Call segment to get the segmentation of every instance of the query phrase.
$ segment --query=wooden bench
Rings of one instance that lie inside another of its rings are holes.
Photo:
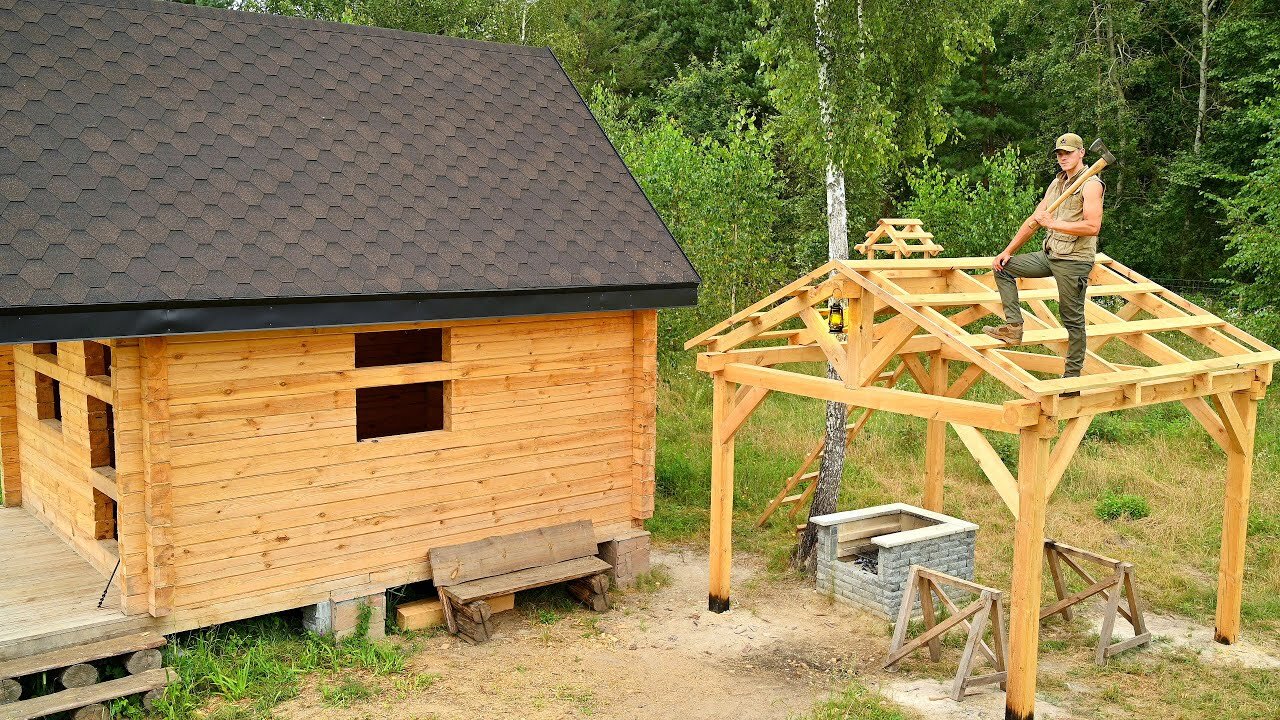
[[[596,557],[597,545],[591,521],[579,521],[534,530],[432,549],[429,554],[435,584],[439,593],[448,630],[472,642],[485,642],[491,635],[489,598],[569,581],[569,591],[594,611],[608,610],[607,596],[609,563]]]

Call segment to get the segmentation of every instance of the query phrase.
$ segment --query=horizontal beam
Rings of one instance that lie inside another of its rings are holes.
[[[1000,302],[1001,298],[998,292],[969,292],[918,294],[903,296],[903,300],[913,306],[934,306],[941,307]],[[1135,295],[1160,291],[1162,287],[1155,283],[1094,284],[1087,288],[1087,297]],[[1060,292],[1055,288],[1020,290],[1019,295],[1020,300],[1057,300]]]
[[[965,400],[946,398],[893,389],[870,387],[848,388],[840,381],[770,368],[733,363],[724,366],[721,372],[725,381],[768,388],[775,391],[815,398],[860,407],[956,423],[1004,432],[1018,432],[1020,428],[1035,425],[1040,418],[1030,418],[1026,412],[1007,412],[1005,407]]]
[[[1110,337],[1192,329],[1225,325],[1226,321],[1213,316],[1188,316],[1180,318],[1164,318],[1114,323],[1105,323],[1086,326],[1086,334],[1089,338]],[[1024,331],[1021,345],[1031,345],[1052,342],[1062,342],[1068,339],[1067,330],[1060,328]],[[971,347],[982,350],[1006,346],[1004,342],[985,335],[970,335],[962,339]]]
[[[697,369],[704,372],[715,372],[732,363],[736,363],[760,366],[769,366],[788,363],[811,362],[827,362],[827,357],[822,348],[816,345],[802,345],[767,348],[758,348],[738,349],[722,352],[699,353],[697,361]]]
[[[954,258],[905,259],[857,260],[837,261],[849,268],[858,271],[870,271],[904,269],[971,270],[984,269],[991,270],[994,257],[960,257]],[[1111,262],[1111,258],[1100,252],[1096,257],[1096,262],[1102,263]]]
[[[1192,377],[1196,375],[1212,372],[1253,368],[1280,361],[1280,351],[1270,351],[1250,354],[1194,361],[1125,371],[1039,381],[1032,384],[1033,389],[1043,394],[1057,394],[1063,392],[1114,388],[1118,386],[1160,380]]]
[[[1124,388],[1118,387],[1068,398],[1055,395],[1046,398],[1041,402],[1045,414],[1061,420],[1079,416],[1147,406],[1167,402],[1172,402],[1219,393],[1250,390],[1263,385],[1257,380],[1258,370],[1251,368],[1237,370],[1207,373],[1141,383],[1138,392],[1126,393]]]

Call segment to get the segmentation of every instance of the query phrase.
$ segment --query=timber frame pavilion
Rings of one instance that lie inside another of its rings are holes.
[[[1086,301],[1088,353],[1083,377],[1069,379],[1036,377],[1062,374],[1067,334],[1046,302],[1058,298],[1053,279],[1020,279],[1021,300],[1028,308],[1023,346],[1042,346],[1050,355],[1017,350],[964,328],[988,315],[1002,316],[989,257],[873,259],[829,262],[689,340],[685,349],[699,347],[698,368],[712,376],[714,386],[709,607],[719,613],[729,608],[735,435],[767,394],[782,392],[927,419],[924,508],[937,511],[942,507],[946,426],[950,423],[1016,519],[1006,717],[1027,720],[1034,712],[1046,505],[1096,414],[1169,402],[1181,402],[1227,454],[1227,466],[1215,639],[1227,645],[1238,641],[1250,484],[1258,402],[1263,398],[1280,351],[1104,255],[1098,255]],[[981,430],[1015,433],[1020,437],[1018,468],[1007,469]],[[1011,390],[1014,398],[999,404],[965,399],[977,380],[988,374]],[[846,334],[832,334],[819,307],[834,296],[845,302]],[[839,381],[779,368],[784,364],[827,361],[838,370]],[[1100,352],[1117,341],[1135,351],[1143,365],[1106,360]],[[894,387],[903,366],[921,390]]]

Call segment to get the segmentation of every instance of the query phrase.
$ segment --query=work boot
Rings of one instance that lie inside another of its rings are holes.
[[[1068,398],[1079,397],[1080,393],[1079,391],[1068,391],[1060,394],[1060,397],[1064,398]],[[1080,375],[1074,374],[1063,374],[1062,379],[1076,378]]]
[[[987,326],[983,328],[983,332],[987,335],[1008,344],[1013,345],[1021,344],[1023,335],[1023,324],[1006,324],[999,326]]]

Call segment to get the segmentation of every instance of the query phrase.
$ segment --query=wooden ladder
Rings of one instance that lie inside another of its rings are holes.
[[[106,718],[107,714],[106,702],[131,695],[144,694],[144,705],[149,705],[175,677],[171,670],[162,666],[161,647],[166,643],[163,636],[151,631],[117,637],[0,662],[0,720],[24,720],[72,710],[74,720]],[[52,671],[65,690],[21,700],[24,687],[19,678]],[[128,674],[122,678],[100,682],[99,666],[90,663],[115,659]]]
[[[809,470],[823,458],[825,447],[825,437],[820,439],[804,460],[799,469],[783,483],[783,487],[770,502],[756,523],[756,527],[761,527],[784,505],[792,507],[787,517],[794,521],[801,509],[807,506],[817,486],[818,470]],[[861,415],[855,422],[847,424],[845,442],[847,447],[862,430],[875,411],[871,409],[864,409]],[[893,371],[882,373],[875,382],[885,382],[887,387],[892,387],[906,369],[906,365],[901,363]],[[797,527],[797,531],[803,530],[806,525],[802,524]]]

